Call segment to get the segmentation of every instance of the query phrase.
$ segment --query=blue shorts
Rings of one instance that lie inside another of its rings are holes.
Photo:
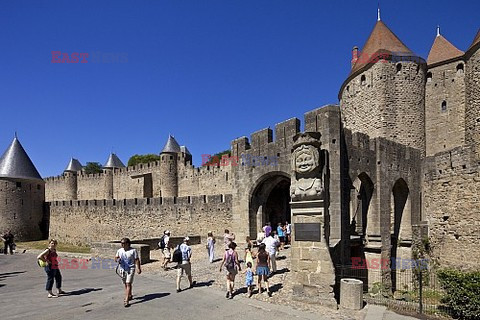
[[[256,274],[260,276],[263,275],[268,276],[269,274],[269,268],[264,266],[259,266],[261,267],[257,267],[256,273],[258,273]]]

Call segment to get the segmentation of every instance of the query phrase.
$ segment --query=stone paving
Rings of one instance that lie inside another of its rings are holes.
[[[360,311],[342,310],[337,310],[316,304],[309,304],[297,300],[293,300],[291,295],[292,285],[290,267],[290,248],[280,251],[277,261],[277,273],[269,279],[269,283],[272,293],[272,297],[268,297],[266,293],[258,294],[256,287],[253,296],[249,299],[253,299],[291,307],[295,309],[313,312],[319,315],[331,319],[363,319],[366,313],[365,309]],[[217,243],[215,250],[215,263],[209,263],[206,249],[204,244],[192,245],[192,273],[194,281],[205,285],[207,284],[222,290],[226,291],[225,271],[220,272],[219,268],[224,250],[222,245]],[[163,256],[159,250],[152,250],[150,258],[157,261],[143,265],[143,272],[148,273],[155,274],[175,280],[176,274],[175,263],[171,263],[166,271],[162,269],[161,264],[163,260]],[[236,295],[234,299],[239,296],[246,296],[245,277],[243,274],[239,273],[236,278],[235,283]],[[239,243],[237,249],[240,259],[244,258],[243,244]],[[181,288],[188,286],[188,279],[182,279]],[[242,272],[246,264],[242,262]]]

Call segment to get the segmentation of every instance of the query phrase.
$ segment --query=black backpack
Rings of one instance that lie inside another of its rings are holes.
[[[165,249],[165,242],[164,240],[165,236],[164,234],[161,238],[159,243],[160,249],[163,249],[161,250]]]
[[[180,245],[178,245],[178,246],[173,253],[172,257],[172,261],[174,262],[181,263],[182,261],[182,251],[180,249]]]

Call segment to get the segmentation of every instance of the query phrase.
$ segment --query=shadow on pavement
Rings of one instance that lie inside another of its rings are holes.
[[[283,285],[281,283],[277,283],[279,284],[276,284],[272,286],[270,286],[270,290],[272,293],[275,292],[279,291],[282,287],[283,289]]]
[[[85,289],[81,289],[73,291],[69,291],[64,294],[64,296],[79,295],[86,294],[91,292],[103,290],[103,288],[83,288]]]
[[[202,282],[198,282],[194,283],[193,287],[207,287],[212,285],[215,281],[216,280],[208,280],[210,281]]]
[[[19,272],[14,272],[0,273],[0,280],[6,278],[14,276],[18,276],[16,275],[24,273],[27,271],[17,271]]]
[[[281,268],[283,269],[278,270],[274,273],[272,272],[271,274],[272,276],[275,275],[286,273],[291,271],[287,268]]]
[[[132,304],[136,304],[145,302],[159,298],[161,298],[170,295],[170,293],[155,293],[153,294],[149,294],[139,297],[134,297],[134,302],[130,303]]]
[[[223,260],[222,258],[218,258],[216,259],[215,259],[211,262],[214,263],[219,262]]]

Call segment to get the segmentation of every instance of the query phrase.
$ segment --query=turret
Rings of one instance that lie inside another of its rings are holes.
[[[465,55],[466,61],[466,94],[467,98],[466,105],[466,114],[465,125],[466,133],[465,138],[468,145],[472,146],[478,158],[480,158],[480,49],[480,28]]]
[[[10,229],[14,235],[17,241],[39,240],[47,236],[45,223],[43,206],[45,199],[45,183],[16,136],[0,159],[0,230],[3,231]]]
[[[447,40],[444,36],[440,34],[440,28],[437,26],[437,33],[427,59],[428,70],[426,79],[425,118],[426,146],[426,155],[428,156],[460,146],[464,145],[465,139],[465,78],[464,69],[465,65],[464,56],[464,52],[460,50]]]
[[[179,145],[173,136],[169,135],[166,143],[160,154],[160,156],[161,194],[162,197],[174,197],[178,196],[178,173],[177,162],[181,149]]]
[[[113,199],[114,197],[114,181],[113,177],[115,169],[118,168],[124,168],[125,166],[115,153],[111,153],[107,161],[103,167],[104,175],[104,198],[107,199]]]
[[[424,151],[425,145],[424,122],[425,117],[424,108],[425,80],[426,64],[424,60],[416,55],[382,22],[380,16],[359,55],[354,47],[353,60],[354,64],[349,75],[340,89],[339,97],[342,114],[342,121],[345,127],[355,132],[361,132],[367,134],[371,137],[383,137]]]
[[[65,170],[64,171],[65,183],[66,181],[65,198],[67,200],[77,200],[78,188],[78,182],[77,184],[78,176],[78,172],[82,170],[83,167],[80,162],[72,157]]]

